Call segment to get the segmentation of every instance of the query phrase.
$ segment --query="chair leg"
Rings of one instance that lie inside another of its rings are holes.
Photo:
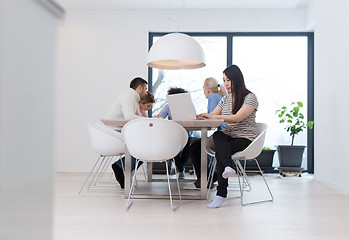
[[[210,169],[208,177],[208,186],[212,186],[211,185],[213,182],[214,171],[215,171],[217,161],[215,157],[210,157]],[[208,201],[208,197],[210,192],[210,187],[208,187],[207,194],[206,200],[207,199]]]
[[[94,186],[98,187],[107,187],[103,189],[108,189],[108,187],[114,187],[119,185],[115,184],[115,180],[110,179],[110,181],[103,180],[103,178],[107,169],[108,166],[110,166],[110,163],[114,156],[109,156],[108,158],[107,156],[105,163],[102,168],[94,184]],[[98,188],[100,189],[102,188]]]
[[[136,177],[136,171],[134,171],[134,173],[132,177],[132,181],[131,186],[129,193],[128,200],[126,206],[126,211],[128,211],[131,206],[133,202],[134,192]],[[136,170],[139,163],[139,159],[136,160],[135,168]]]
[[[108,166],[110,166],[110,163],[114,156],[108,156],[105,161],[104,164],[101,164],[101,169],[98,174],[98,172],[96,172],[96,176],[97,176],[94,182],[94,187],[92,187],[90,186],[88,190],[91,191],[96,191],[96,190],[100,191],[105,190],[109,191],[118,186],[118,184],[114,183],[117,181],[113,180],[109,181],[104,180],[103,182],[103,176],[104,176]]]
[[[96,167],[99,162],[100,162],[99,167],[98,165],[97,171],[100,167],[100,166],[103,162],[105,158],[106,157],[100,156],[99,156],[97,160],[89,174],[85,180],[79,192],[79,195],[82,195],[82,192],[86,184],[90,178]],[[93,177],[88,186],[90,186],[95,177],[96,172]]]
[[[258,162],[257,159],[254,159],[254,160],[256,163],[258,167],[260,173],[265,184],[267,188],[271,198],[266,200],[257,201],[248,203],[244,203],[243,206],[256,203],[267,202],[273,202],[273,198],[274,200],[272,193],[266,180],[264,177],[263,171],[262,171]]]
[[[238,180],[240,193],[241,203],[242,205],[243,199],[242,201],[243,197],[243,187],[240,179],[243,169],[241,170],[239,170],[239,167],[237,161],[240,161],[238,160],[233,160],[235,164],[237,171]]]
[[[237,171],[239,171],[241,173],[243,185],[243,189],[246,189],[246,187],[250,188],[248,190],[249,192],[252,188],[251,187],[251,183],[248,177],[248,176],[245,171],[246,167],[246,159],[244,165],[244,166],[243,168],[239,160],[236,160],[237,167]]]
[[[245,186],[242,186],[240,180],[240,176],[242,177],[246,174],[244,169],[242,169],[239,172],[238,176],[240,189],[241,197],[241,202],[242,206],[245,206],[251,204],[266,202],[272,202],[273,200],[273,196],[269,187],[264,177],[263,173],[257,160],[255,159],[254,159],[258,167],[259,171],[266,186],[269,192],[271,199],[256,201],[245,203],[244,200],[244,196]],[[239,161],[240,160],[234,160],[236,166],[238,170],[238,168],[242,167]],[[250,182],[247,183],[250,184]]]
[[[120,193],[124,192],[115,188],[111,188],[115,186],[109,185],[109,187],[102,187],[96,184],[98,181],[98,177],[101,172],[106,161],[107,163],[108,161],[108,157],[103,156],[99,156],[97,160],[89,174],[85,180],[79,192],[79,195],[84,196],[122,196],[122,194],[118,195],[104,194],[101,193],[109,192],[116,193],[120,192]],[[88,193],[83,193],[86,191]]]
[[[178,192],[180,200],[179,204],[177,204],[174,208],[173,206],[173,202],[171,190],[169,174],[168,167],[168,161],[165,161],[166,165],[166,171],[168,183],[169,192],[171,207],[172,211],[175,211],[178,207],[182,205],[182,200],[180,190],[178,178],[178,176],[177,172],[176,167],[174,168],[175,170],[176,181],[177,183]],[[174,164],[174,159],[172,159],[172,160]]]

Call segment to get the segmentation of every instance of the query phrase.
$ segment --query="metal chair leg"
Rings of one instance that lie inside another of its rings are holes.
[[[110,181],[103,180],[103,178],[110,163],[114,156],[108,156],[106,160],[94,184],[95,187],[99,189],[103,189],[101,187],[105,187],[104,189],[107,189],[111,187],[114,187],[119,186],[114,182],[116,181],[110,178]]]
[[[243,189],[240,178],[241,172],[241,171],[237,169],[239,169],[238,164],[236,160],[234,160],[234,161],[237,171],[238,180],[240,193],[241,203],[242,205],[243,193]]]
[[[244,190],[247,186],[249,188],[248,192],[249,191],[252,189],[251,184],[251,183],[248,176],[245,171],[246,167],[246,163],[245,163],[243,168],[239,160],[236,160],[237,167],[237,171],[241,173],[243,185]]]
[[[130,188],[128,200],[126,206],[126,211],[128,211],[131,206],[133,202],[134,192],[136,177],[136,171],[134,171],[134,173],[132,177],[132,179],[131,188]],[[137,168],[139,161],[139,159],[136,160],[135,168]]]
[[[245,186],[241,184],[240,177],[240,176],[242,177],[246,175],[247,177],[247,175],[245,172],[244,167],[243,169],[241,165],[239,161],[240,160],[234,160],[234,162],[236,166],[237,170],[238,168],[242,168],[238,172],[238,177],[240,190],[241,196],[241,202],[242,206],[245,206],[251,204],[266,202],[272,202],[273,200],[273,196],[269,187],[264,177],[263,173],[257,160],[255,159],[253,159],[256,163],[258,167],[259,171],[266,186],[270,195],[271,199],[263,200],[259,201],[255,201],[246,203],[244,201],[244,196]],[[247,183],[250,184],[250,182]],[[251,190],[251,187],[250,188]]]
[[[213,179],[214,173],[216,166],[217,162],[216,158],[212,157],[210,157],[211,161],[210,162],[210,166],[211,164],[208,178],[208,186],[209,186],[211,186],[212,182],[213,184]],[[208,188],[207,193],[206,199],[208,200],[208,197],[211,189],[210,188],[210,187]]]
[[[169,174],[168,167],[168,161],[165,161],[166,165],[166,171],[168,183],[169,192],[171,207],[172,211],[175,211],[178,207],[182,205],[182,200],[180,190],[179,184],[177,171],[176,167],[174,168],[175,170],[176,181],[177,183],[178,192],[180,200],[179,204],[177,204],[174,208],[173,206],[173,202],[171,190]],[[174,159],[172,159],[172,160],[174,164]]]
[[[92,169],[85,180],[79,192],[80,197],[81,196],[113,196],[115,195],[107,194],[103,194],[103,192],[122,193],[123,191],[116,188],[114,189],[115,186],[111,185],[108,185],[108,187],[103,187],[103,185],[99,185],[100,175],[103,170],[106,163],[108,163],[110,156],[108,157],[103,156],[99,156]],[[122,196],[122,194],[118,195],[115,196]]]
[[[258,162],[257,159],[254,159],[254,160],[256,163],[258,167],[260,173],[265,184],[267,188],[271,198],[269,199],[258,201],[251,202],[247,203],[243,203],[243,207],[244,206],[251,204],[266,202],[273,202],[273,198],[274,199],[271,191],[268,184],[267,183],[264,177],[263,171],[262,171]]]
[[[103,162],[105,158],[106,157],[100,156],[99,156],[96,162],[93,167],[88,176],[85,180],[79,192],[80,196],[81,194],[81,193],[85,186],[87,182],[90,178],[96,167],[99,162],[100,162],[99,166],[98,167],[99,170],[99,167]],[[92,182],[90,182],[89,187],[91,183]],[[94,178],[95,177],[91,178],[94,179]],[[101,163],[100,161],[101,159]]]

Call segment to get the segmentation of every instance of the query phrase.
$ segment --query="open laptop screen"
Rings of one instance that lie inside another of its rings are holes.
[[[182,93],[178,94],[175,94],[167,95],[167,101],[170,109],[171,115],[173,120],[177,121],[190,120],[194,120],[196,119],[196,115],[195,111],[194,106],[191,99],[190,93]]]

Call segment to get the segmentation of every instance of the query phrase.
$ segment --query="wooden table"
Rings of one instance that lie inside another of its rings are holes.
[[[175,121],[182,126],[187,130],[196,130],[201,131],[201,186],[207,186],[207,178],[203,176],[207,176],[207,154],[205,150],[205,144],[207,137],[207,130],[212,130],[210,129],[216,128],[222,124],[223,120],[215,119],[207,119],[203,120],[197,120]],[[127,198],[130,190],[131,164],[131,158],[126,146],[125,161],[125,186],[124,190],[125,192],[124,196]],[[122,120],[100,119],[105,125],[121,129],[129,120]],[[200,199],[207,199],[207,187],[201,187],[200,194]]]

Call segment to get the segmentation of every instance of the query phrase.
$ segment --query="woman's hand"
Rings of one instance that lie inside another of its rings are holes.
[[[214,117],[210,114],[206,113],[201,113],[197,115],[197,118],[204,118],[209,119]]]

